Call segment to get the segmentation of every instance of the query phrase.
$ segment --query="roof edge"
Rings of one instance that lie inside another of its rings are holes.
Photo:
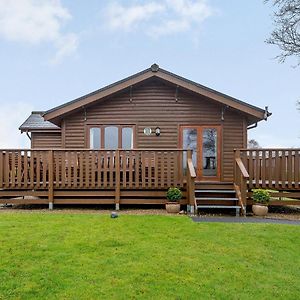
[[[86,105],[88,105],[96,101],[128,87],[128,86],[136,84],[152,77],[156,77],[175,83],[177,80],[177,84],[182,86],[192,91],[191,87],[197,88],[196,93],[201,94],[201,91],[207,94],[206,96],[216,101],[223,103],[255,117],[259,120],[265,119],[269,116],[267,110],[253,105],[228,95],[180,76],[161,68],[157,64],[153,64],[151,67],[104,87],[58,106],[51,109],[43,113],[43,117],[47,121],[60,119],[64,115]],[[102,93],[98,99],[95,96]],[[66,108],[69,107],[69,110]]]

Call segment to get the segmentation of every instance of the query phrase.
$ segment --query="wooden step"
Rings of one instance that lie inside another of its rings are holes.
[[[196,192],[194,193],[227,193],[225,194],[230,193],[236,193],[236,191],[235,190],[231,190],[227,189],[229,190],[217,189],[210,189],[206,190],[198,189],[194,191]]]
[[[233,183],[231,182],[196,182],[195,185],[196,190],[232,190],[234,189]]]
[[[240,214],[240,206],[234,206],[236,205],[231,206],[217,205],[197,205],[197,210],[200,209],[206,209],[204,208],[212,209],[210,208],[217,209],[235,209],[236,211],[236,216],[238,217]]]
[[[197,208],[231,208],[240,209],[240,206],[233,206],[217,205],[197,205]]]
[[[238,198],[231,198],[215,197],[205,197],[201,198],[197,197],[194,199],[197,201],[238,201]]]

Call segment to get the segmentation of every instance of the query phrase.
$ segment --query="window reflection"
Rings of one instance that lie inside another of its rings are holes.
[[[114,126],[108,126],[110,127],[105,127],[104,144],[105,144],[104,147],[106,149],[111,149],[113,150],[118,148],[118,127]]]
[[[101,135],[100,128],[90,128],[90,149],[99,149],[101,148],[100,143],[101,139]]]
[[[130,127],[123,127],[122,130],[122,149],[128,150],[133,148],[133,129]]]
[[[207,177],[212,176],[216,176],[217,174],[217,130],[214,128],[203,129],[202,144],[202,149],[203,157],[202,161],[203,165],[203,176]]]

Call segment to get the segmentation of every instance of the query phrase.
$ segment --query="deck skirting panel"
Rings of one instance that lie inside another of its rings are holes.
[[[53,204],[130,204],[166,204],[166,190],[124,190],[120,189],[119,198],[117,198],[117,194],[115,190],[53,190]],[[0,192],[0,204],[47,204],[50,202],[48,190],[33,190],[29,191],[27,190],[2,190]],[[183,189],[183,198],[180,203],[184,205],[187,204],[186,191]]]

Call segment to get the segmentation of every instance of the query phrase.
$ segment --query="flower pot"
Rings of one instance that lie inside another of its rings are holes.
[[[180,204],[176,202],[167,202],[166,205],[166,211],[169,213],[179,213],[180,211]]]
[[[254,214],[254,215],[259,216],[266,216],[268,212],[268,206],[264,205],[254,204],[256,205],[252,205],[252,210]]]

